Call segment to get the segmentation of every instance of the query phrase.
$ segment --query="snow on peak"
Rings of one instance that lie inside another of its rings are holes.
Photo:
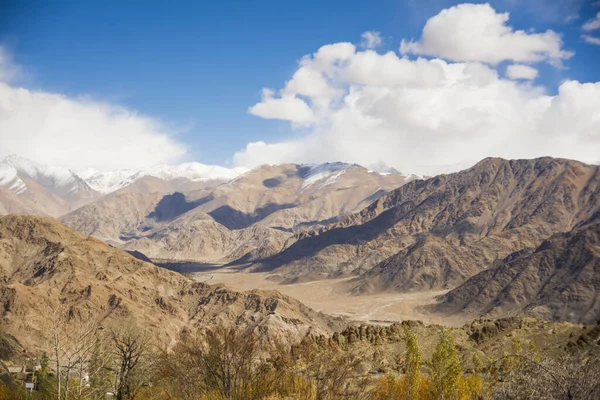
[[[238,176],[241,173],[233,169],[229,169],[224,167],[213,165],[207,165],[196,162],[189,162],[174,166],[161,165],[143,170],[138,173],[139,176],[152,176],[167,180],[170,180],[180,178],[185,178],[195,182],[213,180],[231,180]]]
[[[128,169],[99,172],[91,169],[84,170],[80,172],[80,176],[95,190],[105,194],[110,193],[126,186],[145,176],[150,176],[165,180],[171,180],[183,178],[196,182],[200,182],[212,180],[220,180],[229,181],[248,171],[246,168],[235,168],[231,169],[219,166],[202,164],[197,162],[189,162],[174,166],[162,165],[138,170]]]
[[[109,171],[100,171],[93,169],[87,169],[78,172],[78,175],[94,190],[102,194],[108,194],[132,183],[136,179],[131,179],[138,171],[130,169],[126,169]]]
[[[15,193],[20,194],[27,190],[27,187],[25,183],[18,175],[18,170],[11,166],[6,164],[0,163],[0,187],[7,188]]]
[[[301,190],[303,191],[313,186],[318,182],[321,182],[317,189],[319,189],[332,184],[337,181],[344,172],[354,165],[341,162],[333,162],[335,163],[313,164],[302,164],[300,170],[301,176],[304,180]]]
[[[0,186],[7,187],[18,194],[24,192],[27,188],[24,179],[31,179],[43,186],[50,189],[56,189],[62,192],[71,193],[76,193],[79,189],[79,179],[72,171],[67,168],[60,166],[52,166],[41,164],[36,162],[13,154],[6,157],[0,164]]]

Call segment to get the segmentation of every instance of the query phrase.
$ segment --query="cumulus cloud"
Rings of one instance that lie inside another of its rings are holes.
[[[313,121],[314,118],[312,109],[301,99],[293,95],[284,95],[278,98],[273,97],[274,93],[269,89],[264,89],[263,94],[262,101],[249,109],[249,113],[267,119],[281,119],[300,124],[307,124]]]
[[[185,153],[185,147],[176,141],[159,121],[119,106],[82,97],[69,97],[61,94],[32,90],[11,85],[10,80],[19,71],[7,61],[6,53],[3,49],[0,53],[0,158],[13,153],[44,163],[67,166],[75,170],[90,167],[101,169],[145,167],[175,161]]]
[[[490,62],[490,57],[473,57],[476,61],[457,62],[440,58],[411,58],[392,52],[381,54],[371,49],[359,50],[350,43],[333,43],[300,60],[297,71],[277,94],[273,92],[254,107],[267,107],[272,100],[285,101],[286,96],[302,98],[303,104],[313,112],[302,110],[279,112],[275,106],[270,108],[270,116],[296,123],[304,113],[311,116],[309,132],[302,137],[270,143],[262,142],[251,143],[234,155],[235,164],[252,167],[263,163],[347,161],[369,166],[381,162],[405,172],[432,174],[451,171],[470,165],[485,157],[525,158],[551,156],[578,159],[587,162],[596,162],[600,139],[600,83],[583,83],[568,80],[561,84],[556,95],[548,95],[544,88],[530,83],[537,73],[535,68],[520,64],[509,65],[505,76],[500,76]],[[554,52],[515,52],[508,59],[545,60],[565,53],[559,45]],[[318,84],[310,89],[299,83],[302,76],[310,73]],[[520,47],[518,36],[528,44],[530,37],[510,30],[515,46]],[[475,43],[475,54],[481,54],[480,43]],[[532,48],[526,44],[520,48]]]
[[[562,49],[562,41],[560,35],[551,30],[541,33],[530,33],[520,30],[515,31],[512,27],[508,26],[509,13],[498,13],[488,4],[461,4],[442,11],[427,21],[423,29],[421,38],[417,41],[401,41],[400,53],[435,56],[454,61],[468,61],[489,63],[494,65],[506,60],[511,60],[517,62],[534,62],[547,61],[557,64],[564,59],[570,58],[574,53]]]
[[[526,65],[517,64],[513,64],[508,66],[506,70],[506,76],[511,79],[522,79],[531,80],[535,79],[538,75],[538,71],[534,68]]]
[[[380,34],[380,32],[376,31],[365,31],[361,36],[362,40],[361,45],[363,48],[372,49],[377,47],[381,45],[382,41]]]
[[[582,29],[585,31],[590,31],[600,29],[600,13],[599,11],[595,17],[596,18],[591,19],[587,21],[582,25]]]

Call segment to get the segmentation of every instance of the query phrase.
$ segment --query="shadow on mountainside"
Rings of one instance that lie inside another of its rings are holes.
[[[208,213],[214,220],[231,230],[237,230],[246,228],[255,223],[265,218],[276,211],[297,207],[297,204],[293,203],[278,204],[274,203],[268,203],[262,207],[258,208],[252,213],[245,213],[227,205],[222,206]]]
[[[259,265],[255,272],[266,272],[274,270],[284,265],[298,260],[315,253],[329,246],[346,244],[356,245],[368,242],[396,224],[398,220],[397,211],[393,208],[383,212],[372,220],[367,224],[357,225],[346,227],[334,228],[317,235],[306,237],[294,243],[287,249],[270,258],[255,261]]]
[[[175,193],[164,196],[155,207],[154,211],[148,214],[147,218],[150,218],[160,222],[171,220],[201,205],[213,200],[213,196],[207,196],[192,202],[188,202],[184,194],[176,191]]]

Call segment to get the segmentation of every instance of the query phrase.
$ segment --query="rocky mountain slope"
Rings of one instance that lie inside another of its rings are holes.
[[[497,262],[490,268],[474,276],[458,287],[444,295],[434,309],[441,312],[492,316],[516,314],[526,314],[538,316],[546,319],[565,320],[576,322],[591,323],[600,320],[600,213],[592,221],[567,232],[554,235],[540,244],[537,248],[528,248],[512,254]]]
[[[489,158],[464,171],[411,182],[382,197],[361,211],[326,227],[296,234],[288,243],[287,249],[271,258],[253,266],[254,270],[273,271],[290,279],[336,276],[345,273],[361,274],[356,283],[356,292],[369,293],[385,290],[413,291],[453,287],[512,253],[528,247],[536,247],[553,234],[569,231],[578,224],[587,220],[600,209],[600,168],[569,160],[548,158],[529,160],[506,160]]]
[[[335,320],[314,311],[295,300],[275,292],[261,291],[237,292],[222,286],[213,286],[189,280],[181,275],[139,260],[120,250],[110,247],[96,239],[84,236],[52,219],[34,216],[2,216],[0,221],[0,322],[5,332],[13,335],[23,344],[38,347],[48,333],[49,304],[68,308],[71,314],[108,321],[121,318],[136,322],[142,328],[167,342],[177,338],[183,328],[193,328],[221,322],[259,329],[261,333],[288,331],[301,336],[311,332],[329,332],[342,326],[340,320]]]
[[[339,217],[361,209],[389,191],[405,183],[406,176],[396,173],[377,173],[356,165],[334,163],[311,166],[291,164],[259,167],[227,183],[216,187],[159,196],[152,194],[145,195],[117,192],[64,217],[62,221],[83,233],[122,245],[124,249],[141,251],[151,257],[205,261],[255,260],[264,258],[281,250],[287,240],[294,232],[328,224]]]
[[[84,180],[68,169],[63,167],[43,165],[14,155],[10,155],[0,162],[0,213],[28,213],[46,215],[55,217],[69,212],[100,197],[99,193],[92,189]]]

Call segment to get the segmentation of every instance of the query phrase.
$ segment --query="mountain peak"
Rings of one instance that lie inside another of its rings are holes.
[[[379,162],[368,165],[368,169],[373,172],[375,172],[381,174],[400,174],[400,171],[388,165],[381,161],[379,161]]]
[[[7,189],[20,196],[28,203],[27,209],[33,209],[42,214],[53,215],[59,215],[70,210],[97,197],[98,194],[89,187],[86,182],[69,169],[62,166],[52,166],[43,164],[14,154],[5,157],[0,163],[0,187]]]

